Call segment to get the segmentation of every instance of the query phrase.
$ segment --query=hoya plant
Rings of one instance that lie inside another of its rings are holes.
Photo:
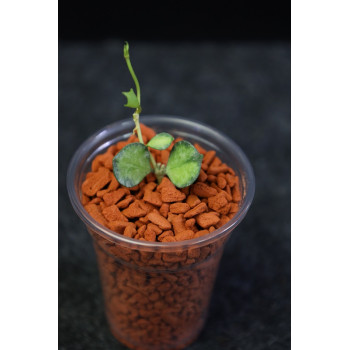
[[[126,96],[127,100],[125,107],[134,108],[133,118],[135,125],[133,132],[137,134],[139,142],[129,144],[122,149],[113,159],[113,172],[119,183],[127,187],[133,187],[140,183],[144,177],[153,172],[159,184],[165,174],[167,176],[177,188],[183,188],[192,184],[198,177],[201,167],[203,155],[199,153],[191,143],[183,140],[175,143],[170,153],[167,164],[157,163],[149,149],[164,150],[168,148],[172,143],[174,139],[171,135],[165,132],[157,133],[146,145],[144,143],[139,121],[139,116],[141,112],[141,99],[140,86],[130,61],[129,48],[128,42],[124,43],[124,55],[127,65],[136,87],[136,95],[132,88],[127,92],[121,92]]]

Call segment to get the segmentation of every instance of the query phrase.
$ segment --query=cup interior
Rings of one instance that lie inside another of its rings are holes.
[[[255,189],[255,180],[252,167],[247,157],[238,145],[221,132],[212,127],[199,122],[173,116],[158,115],[156,116],[142,116],[139,121],[154,129],[157,133],[165,131],[175,137],[181,137],[193,143],[198,143],[207,150],[215,150],[219,158],[233,168],[240,179],[242,198],[239,211],[230,221],[218,229],[207,235],[183,242],[172,242],[166,243],[141,241],[121,235],[105,227],[93,219],[85,210],[81,202],[81,187],[86,175],[90,170],[92,161],[97,155],[106,151],[108,147],[130,136],[134,127],[133,120],[122,120],[109,125],[96,132],[81,145],[72,157],[67,174],[67,189],[73,208],[89,229],[99,234],[106,239],[132,249],[150,251],[155,250],[170,251],[185,246],[201,247],[221,238],[231,232],[244,218],[253,200]]]

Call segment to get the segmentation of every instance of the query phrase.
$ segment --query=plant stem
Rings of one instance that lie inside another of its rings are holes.
[[[140,126],[139,121],[139,115],[138,110],[136,110],[133,115],[133,119],[135,124],[135,129],[133,130],[136,130],[138,138],[140,143],[144,144],[144,143]]]
[[[133,117],[133,118],[135,125],[135,129],[133,130],[136,130],[138,138],[140,142],[140,143],[144,144],[144,143],[140,126],[139,121],[139,116],[138,109],[134,112]],[[150,160],[154,170],[156,173],[157,167],[158,169],[157,164],[151,152],[149,152],[150,156]]]
[[[150,156],[150,159],[153,167],[156,172],[157,169],[157,165],[155,160],[151,152],[149,152]]]
[[[141,106],[141,102],[140,87],[138,80],[131,64],[129,53],[129,47],[128,42],[125,42],[124,49],[124,57],[126,61],[129,71],[134,81],[136,89],[136,93],[139,104]],[[139,108],[139,112],[141,112],[141,108],[140,106]]]
[[[129,53],[129,47],[128,42],[125,42],[124,47],[124,57],[126,61],[129,71],[134,81],[136,89],[136,95],[139,103],[139,107],[135,111],[133,115],[133,119],[135,124],[134,132],[136,130],[138,138],[140,143],[144,144],[141,130],[139,122],[139,115],[141,112],[141,101],[140,86],[138,80],[131,64]],[[157,164],[151,152],[149,152],[150,156],[150,159],[155,175],[157,178],[158,183],[160,183],[164,175],[164,170],[162,166]]]

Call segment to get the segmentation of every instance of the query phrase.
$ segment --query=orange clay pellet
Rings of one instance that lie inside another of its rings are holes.
[[[225,164],[217,166],[210,166],[208,169],[207,174],[210,175],[216,175],[220,173],[224,173],[228,171],[228,166]]]
[[[208,165],[212,162],[216,155],[216,152],[212,150],[211,150],[207,152],[206,153],[203,158],[203,163]]]
[[[231,207],[230,203],[227,203],[226,205],[217,210],[217,212],[223,215],[227,215],[229,212]]]
[[[241,198],[241,193],[238,185],[236,181],[234,188],[233,186],[232,197],[234,202],[238,202],[240,201],[242,197]]]
[[[93,199],[88,203],[91,204],[97,204],[102,202],[102,199],[98,197],[97,197]]]
[[[124,231],[124,235],[131,238],[136,234],[136,228],[130,225],[128,226],[126,226]]]
[[[185,221],[185,227],[192,230],[194,229],[196,221],[195,218],[192,218]]]
[[[162,181],[160,185],[158,185],[157,190],[161,192],[161,200],[164,202],[168,203],[181,201],[185,199],[186,195],[180,191],[176,189],[176,188],[167,177],[163,177]]]
[[[104,190],[97,191],[96,196],[100,198],[102,198],[104,194],[108,193],[109,191],[108,189],[104,189]]]
[[[207,229],[203,230],[200,230],[195,233],[194,238],[197,238],[208,234],[209,232],[209,230],[205,230]]]
[[[185,199],[186,197],[186,195],[180,191],[175,188],[175,186],[170,187],[169,185],[168,187],[166,187],[162,188],[161,193],[161,200],[164,202],[170,202],[168,203],[174,202],[181,201]]]
[[[230,218],[228,216],[224,215],[222,215],[220,221],[216,224],[216,228],[218,228],[222,226],[228,222],[229,220],[230,222]]]
[[[222,164],[222,163],[219,157],[215,156],[213,160],[210,165],[210,167],[216,167]]]
[[[185,218],[190,218],[206,211],[207,211],[208,207],[207,207],[206,203],[201,202],[201,203],[196,206],[190,210],[186,213],[184,215]]]
[[[160,193],[157,192],[153,192],[149,190],[146,190],[143,199],[144,201],[154,205],[158,207],[159,207],[163,204]]]
[[[102,210],[102,213],[106,219],[106,220],[111,221],[119,220],[121,221],[125,221],[127,222],[128,220],[120,211],[118,207],[116,205],[112,205],[112,206],[107,207]]]
[[[169,230],[165,231],[159,235],[158,239],[160,240],[164,240],[162,239],[168,236],[174,236],[174,234],[172,230]]]
[[[199,175],[197,179],[197,181],[201,182],[205,182],[208,176],[204,171],[205,170],[201,169]]]
[[[163,188],[168,187],[172,187],[174,186],[168,178],[164,176],[163,179],[162,179],[160,184],[158,184],[157,189],[159,191],[161,191]]]
[[[107,206],[108,206],[112,205],[116,203],[121,199],[128,194],[130,194],[130,192],[128,189],[124,188],[120,188],[116,190],[105,194],[103,195],[103,199]]]
[[[147,183],[153,182],[157,180],[156,177],[154,173],[151,173],[147,175],[146,178]]]
[[[197,195],[199,197],[210,197],[215,195],[219,192],[213,188],[209,186],[205,183],[201,182],[196,182],[192,187],[193,194]]]
[[[149,221],[150,221],[158,226],[163,230],[167,230],[171,229],[171,223],[161,215],[160,214],[158,211],[154,210],[152,212],[148,214],[148,217]]]
[[[143,235],[147,227],[147,226],[148,225],[144,224],[138,228],[137,233],[141,235]]]
[[[163,203],[159,209],[159,213],[164,217],[166,218],[168,216],[170,205],[167,203]]]
[[[103,225],[106,225],[107,221],[106,220],[102,214],[100,208],[95,204],[90,203],[86,205],[85,204],[85,208],[88,213],[97,221]]]
[[[226,186],[224,190],[224,191],[232,197],[231,188],[227,183]]]
[[[144,217],[140,217],[137,221],[141,222],[141,223],[145,224],[149,223],[148,217],[146,216]]]
[[[197,150],[198,152],[204,155],[208,152],[207,151],[197,143],[195,143],[194,146]]]
[[[192,208],[201,203],[201,200],[195,195],[191,194],[187,197],[186,201],[187,205],[188,203],[191,209]]]
[[[177,235],[175,235],[175,237],[176,241],[180,241],[187,240],[194,238],[194,232],[191,230],[185,230],[181,232]]]
[[[185,203],[172,203],[174,204],[170,204],[170,212],[176,214],[186,213],[190,208],[189,204]]]
[[[82,185],[82,191],[85,195],[89,196],[93,196],[94,195],[111,181],[112,177],[112,173],[106,168],[104,167],[100,167],[97,172],[94,173],[85,180]]]
[[[160,155],[160,159],[161,163],[166,165],[167,164],[170,153],[168,150],[162,150]]]
[[[233,187],[235,183],[235,179],[233,175],[229,173],[226,173],[225,175],[227,182],[230,187]]]
[[[186,195],[186,197],[189,195],[190,191],[190,186],[183,188],[180,189],[180,191]]]
[[[228,203],[228,202],[224,193],[222,192],[212,197],[208,198],[208,207],[214,210],[215,211],[217,211]]]
[[[147,227],[144,233],[144,238],[148,241],[150,241],[155,242],[156,240],[156,232],[151,228],[147,225]]]
[[[122,200],[115,205],[120,209],[123,209],[128,207],[130,203],[134,201],[135,200],[134,196],[130,195],[129,195],[123,200]]]
[[[90,202],[90,198],[84,194],[83,193],[82,198],[81,202],[82,200],[82,205],[84,206]]]
[[[236,213],[239,209],[239,205],[236,203],[231,203],[230,211],[228,212],[232,213]]]
[[[174,242],[176,241],[174,237],[172,236],[167,236],[163,238],[162,241],[163,242]]]
[[[181,232],[186,230],[185,221],[182,213],[178,215],[174,215],[174,217],[172,220],[172,224],[175,235],[179,234]]]
[[[196,217],[196,221],[200,227],[205,228],[207,228],[216,224],[220,221],[220,218],[215,213],[211,212],[209,213],[204,213],[200,214]]]
[[[115,221],[108,222],[108,224],[107,226],[112,230],[118,233],[124,234],[123,233],[126,227],[130,225],[134,227],[135,226],[137,226],[134,223],[117,220]]]
[[[97,156],[96,157],[93,161],[91,167],[92,171],[96,171],[102,166],[103,166],[111,170],[112,170],[112,165],[113,153],[112,153],[107,150],[108,151],[104,154],[101,154]]]
[[[224,189],[225,189],[226,185],[227,185],[227,181],[226,181],[225,177],[219,176],[217,179],[217,184],[219,188]]]
[[[138,201],[140,207],[146,211],[146,215],[155,209],[155,206],[149,203],[147,203],[141,200]]]
[[[217,177],[214,175],[208,175],[207,180],[210,182],[216,182],[217,181]]]
[[[162,233],[164,231],[161,228],[156,225],[152,223],[148,223],[147,226],[147,228],[155,232],[156,235],[158,235]]]
[[[201,169],[205,171],[207,171],[208,167],[208,165],[204,163],[201,164]]]
[[[146,210],[141,207],[139,203],[139,201],[135,201],[127,208],[122,211],[122,212],[126,217],[130,219],[135,218],[142,217],[146,215],[147,214]]]

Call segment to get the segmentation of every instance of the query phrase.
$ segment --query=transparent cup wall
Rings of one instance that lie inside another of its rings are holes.
[[[81,185],[96,155],[103,152],[111,145],[130,136],[133,129],[133,120],[121,121],[110,125],[99,131],[83,143],[72,158],[67,177],[67,186],[72,205],[92,236],[97,257],[104,295],[106,314],[113,335],[121,342],[133,349],[181,349],[195,340],[199,334],[205,322],[211,295],[224,246],[228,238],[234,234],[234,230],[246,214],[254,196],[255,184],[254,176],[250,163],[240,148],[223,134],[203,124],[176,117],[164,116],[141,117],[141,122],[153,128],[158,132],[165,131],[176,137],[180,136],[194,143],[198,143],[207,150],[214,149],[221,160],[233,168],[240,179],[242,196],[240,208],[235,217],[223,226],[208,235],[187,241],[172,243],[149,242],[132,239],[111,231],[91,218],[84,209],[81,203]]]

